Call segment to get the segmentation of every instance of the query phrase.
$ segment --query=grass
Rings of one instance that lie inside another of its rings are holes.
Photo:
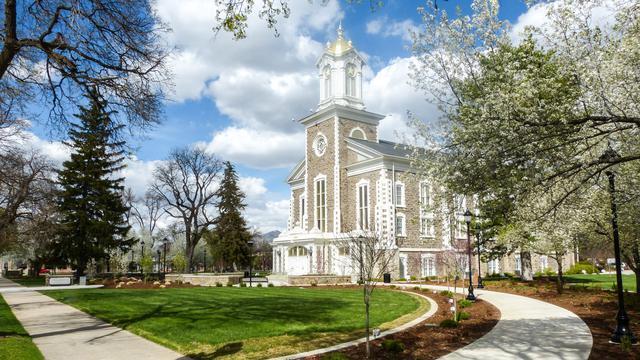
[[[50,291],[46,294],[120,327],[194,358],[211,359],[226,356],[232,358],[257,359],[274,357],[331,345],[363,336],[364,319],[362,293],[360,289],[319,288],[194,288],[147,290],[106,289]],[[404,293],[380,289],[374,291],[371,309],[372,326],[385,329],[419,315],[418,310],[425,311],[429,305],[423,299]]]
[[[23,286],[32,287],[45,286],[45,277],[43,276],[40,276],[36,277],[30,277],[12,278],[8,279]]]
[[[575,283],[589,287],[600,288],[606,290],[611,290],[613,285],[616,284],[616,274],[577,274],[575,275],[565,275],[565,281],[568,283]],[[622,275],[623,281],[623,289],[633,292],[636,291],[635,275]]]
[[[9,307],[0,295],[0,360],[37,360],[44,358],[27,333],[15,317]]]

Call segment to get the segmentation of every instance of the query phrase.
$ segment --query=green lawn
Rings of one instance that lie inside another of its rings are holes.
[[[8,279],[19,284],[23,286],[31,287],[44,286],[45,284],[45,277],[43,276],[40,276],[36,277],[30,277],[12,278]]]
[[[196,288],[145,290],[104,289],[49,291],[46,294],[113,324],[195,358],[216,358],[223,356],[251,359],[265,358],[293,353],[330,345],[362,336],[362,329],[364,324],[362,291],[358,289],[304,288],[226,288]],[[428,308],[427,302],[414,296],[394,291],[378,289],[374,292],[371,312],[372,324],[385,328],[416,317]]]
[[[576,283],[596,288],[601,288],[607,290],[612,290],[612,285],[616,283],[616,278],[615,274],[580,274],[576,275],[565,275],[566,283]],[[635,292],[636,288],[635,275],[623,275],[623,288],[631,292]]]
[[[0,297],[0,360],[35,360],[44,358],[27,333],[15,317],[1,295]]]

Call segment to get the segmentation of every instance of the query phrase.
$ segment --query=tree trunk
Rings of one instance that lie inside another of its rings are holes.
[[[531,253],[528,251],[521,251],[520,255],[521,261],[521,277],[523,281],[532,281],[533,279],[533,274],[531,262]]]
[[[562,264],[563,256],[558,256],[557,255],[556,260],[558,266],[557,279],[557,292],[558,294],[562,294],[563,290],[563,266]]]
[[[636,292],[639,296],[640,294],[640,252],[638,244],[638,240],[637,239],[634,243],[633,250],[633,265],[634,265],[632,269],[634,271],[636,280]]]
[[[366,324],[366,358],[369,359],[370,357],[370,325],[369,304],[369,300],[367,297],[365,300]]]

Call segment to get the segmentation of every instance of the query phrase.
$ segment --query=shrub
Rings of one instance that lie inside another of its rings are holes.
[[[311,285],[312,287],[316,287],[317,285],[317,283],[316,282],[312,282]]]
[[[230,282],[229,282],[225,285],[228,287],[232,287],[234,285]]]
[[[349,358],[345,355],[343,353],[333,352],[335,353],[330,353],[325,355],[321,357],[321,360],[348,360]]]
[[[414,286],[413,289],[414,290],[418,291],[418,290],[422,289],[418,286]]]
[[[223,286],[222,283],[218,282],[217,281],[215,285],[217,286],[215,287],[222,287]]]
[[[396,288],[396,285],[390,285],[389,288],[394,289]]]
[[[443,328],[455,328],[459,325],[458,324],[455,320],[451,319],[446,319],[441,322],[440,322],[439,326]]]
[[[418,279],[414,276],[410,276],[410,280],[412,281],[416,281]]]
[[[272,283],[268,283],[268,287],[274,287],[274,284]]]
[[[263,284],[259,283],[258,282],[257,287],[261,288],[263,286],[261,285]]]
[[[582,274],[584,270],[588,275],[589,274],[597,273],[598,271],[597,270],[592,264],[588,263],[587,264],[583,263],[577,263],[570,267],[570,269],[566,271],[567,276],[568,275],[577,274]]]
[[[140,260],[140,264],[144,273],[145,273],[145,276],[153,271],[153,260],[151,256],[147,255],[146,255]]]
[[[457,320],[458,322],[462,320],[468,320],[470,318],[470,314],[466,312],[460,311],[462,312],[458,312],[456,316],[457,316]]]
[[[175,255],[174,256],[172,261],[173,267],[178,273],[182,273],[185,271],[186,267],[186,259],[184,255],[180,252]]]
[[[381,345],[384,350],[394,353],[400,353],[404,351],[405,347],[405,345],[401,342],[397,340],[387,339],[386,339],[382,341]]]
[[[398,281],[403,282],[407,281],[406,280],[406,278],[399,278]]]
[[[240,283],[240,287],[244,287],[242,288],[247,287],[247,284],[245,283]]]
[[[440,295],[450,298],[453,298],[453,292],[449,290],[444,290],[440,292]]]
[[[472,301],[464,299],[459,301],[458,300],[457,304],[459,308],[465,308],[471,306],[473,304]]]

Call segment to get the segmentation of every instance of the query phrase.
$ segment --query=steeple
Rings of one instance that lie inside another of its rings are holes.
[[[328,42],[324,52],[316,64],[319,70],[320,84],[320,101],[318,109],[321,109],[332,104],[336,104],[353,107],[359,109],[364,109],[364,105],[362,101],[362,69],[364,65],[364,61],[353,46],[352,42],[344,38],[344,32],[341,21],[337,29],[337,38],[332,42]]]

